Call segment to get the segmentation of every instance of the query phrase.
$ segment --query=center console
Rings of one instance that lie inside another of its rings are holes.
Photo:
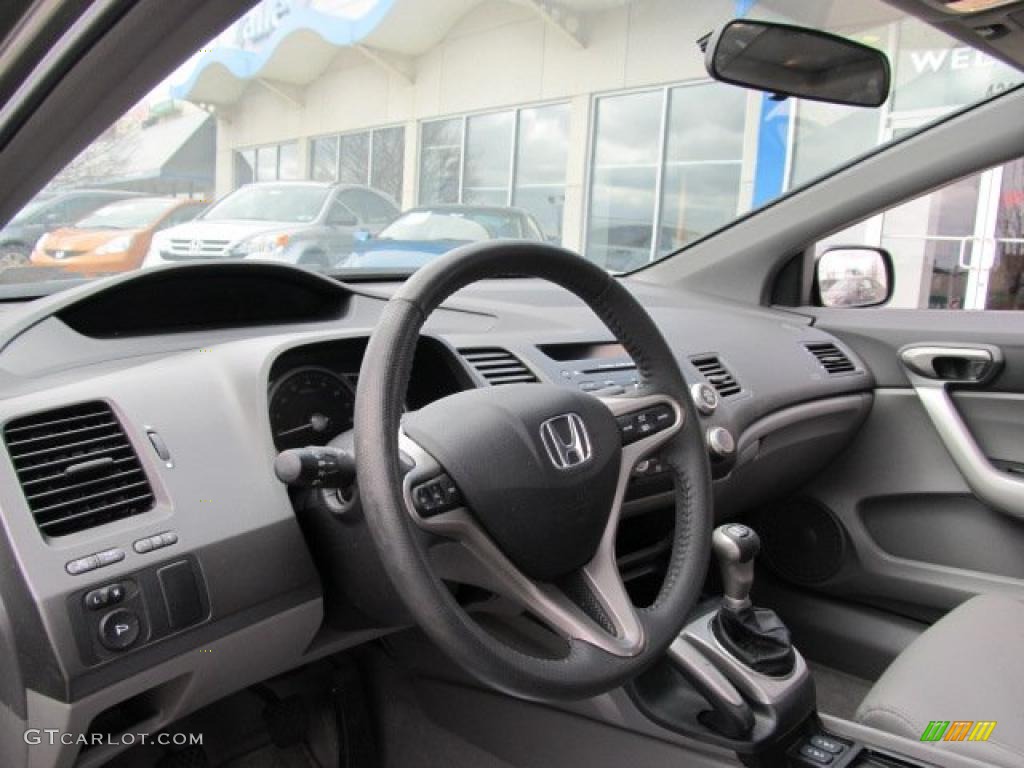
[[[643,714],[662,727],[682,735],[734,751],[745,765],[763,768],[849,768],[871,766],[895,768],[918,768],[928,765],[829,731],[818,717],[813,679],[806,661],[792,643],[788,629],[773,611],[752,605],[749,597],[754,575],[754,562],[760,546],[757,534],[747,526],[729,523],[716,529],[711,543],[722,575],[723,597],[699,605],[663,660],[635,680],[628,692]]]

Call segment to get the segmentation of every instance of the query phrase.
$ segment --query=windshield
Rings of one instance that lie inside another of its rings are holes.
[[[173,199],[141,199],[114,203],[99,209],[76,223],[78,229],[138,229],[150,227],[172,207],[179,203]]]
[[[26,222],[32,219],[36,213],[44,207],[46,201],[31,201],[22,208],[11,220],[11,224],[18,224]]]
[[[218,201],[196,220],[172,220],[154,234],[145,258],[125,270],[196,259],[272,260],[326,271],[373,271],[374,241],[468,241],[518,236],[560,244],[613,273],[630,272],[667,258],[686,259],[691,244],[871,151],[1020,84],[1021,72],[878,0],[561,0],[554,5],[516,0],[261,0],[225,30],[210,30],[210,40],[96,139],[41,191],[49,200],[64,192],[97,189]],[[762,93],[709,79],[698,39],[737,17],[786,23],[830,32],[881,49],[891,64],[893,88],[879,108],[840,106]],[[56,211],[27,228],[25,259],[35,238],[87,215],[86,224],[104,217],[89,209]],[[57,260],[30,266],[35,280],[71,267]],[[21,280],[16,262],[0,274],[0,282]],[[446,249],[433,245],[416,252],[426,262]]]
[[[381,231],[379,238],[388,240],[435,241],[441,240],[475,241],[499,238],[529,238],[530,234],[523,225],[523,218],[519,214],[494,211],[469,209],[457,212],[418,210],[407,213]]]
[[[251,185],[234,192],[208,210],[201,218],[208,221],[237,220],[287,222],[301,223],[313,221],[322,209],[329,191],[326,187],[302,185]]]

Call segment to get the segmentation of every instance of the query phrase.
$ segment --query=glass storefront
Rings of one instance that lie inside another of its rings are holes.
[[[405,128],[399,125],[360,132],[318,137],[310,141],[309,178],[320,181],[336,181],[346,184],[367,185],[389,196],[397,202],[401,202],[403,187],[405,140]]]
[[[549,240],[561,241],[569,134],[569,108],[567,104],[555,104],[430,121],[421,125],[420,156],[419,205],[454,203],[493,206],[515,205],[531,212]]]
[[[631,270],[680,248],[726,224],[741,212],[740,193],[748,95],[745,91],[717,83],[701,83],[597,98],[586,245],[586,257],[613,271]]]

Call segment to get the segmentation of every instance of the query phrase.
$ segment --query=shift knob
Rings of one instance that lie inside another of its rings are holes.
[[[734,611],[741,611],[751,606],[749,595],[753,583],[754,573],[754,560],[760,549],[759,537],[751,528],[740,524],[731,523],[717,527],[713,533],[712,548],[719,563],[723,584],[723,609]]]

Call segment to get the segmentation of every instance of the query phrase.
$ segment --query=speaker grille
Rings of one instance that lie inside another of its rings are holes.
[[[762,541],[762,562],[786,580],[803,585],[819,584],[835,576],[841,568],[846,550],[846,538],[842,527],[831,511],[820,503],[807,499],[796,499],[761,510],[756,514],[755,527]]]

